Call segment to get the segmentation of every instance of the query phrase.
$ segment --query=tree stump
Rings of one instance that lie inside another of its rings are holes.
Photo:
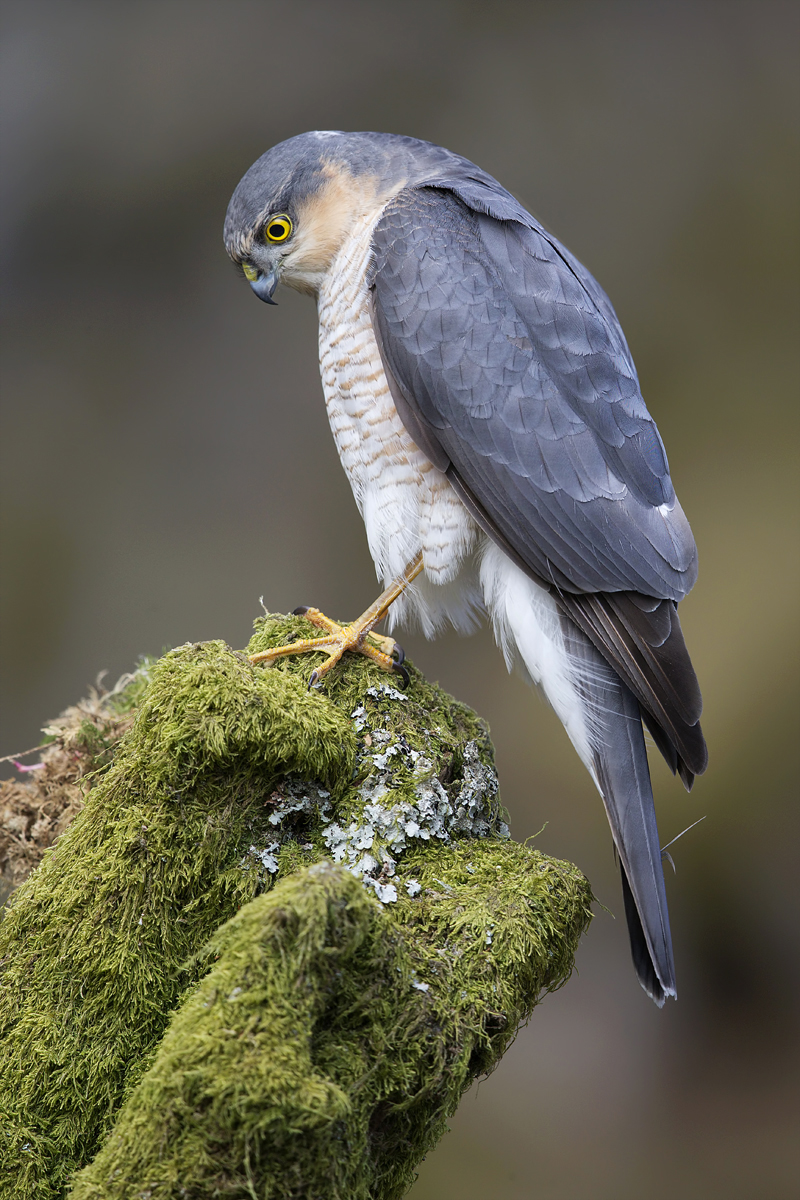
[[[10,902],[0,933],[2,963],[0,1097],[3,1194],[19,1200],[53,1200],[70,1192],[78,1200],[227,1196],[333,1200],[389,1200],[404,1195],[472,1080],[491,1071],[539,1000],[569,977],[578,940],[590,920],[591,889],[579,870],[511,840],[499,800],[491,743],[483,721],[412,669],[406,691],[366,659],[349,655],[318,689],[306,690],[312,655],[287,659],[267,671],[216,640],[177,648],[136,675],[99,710],[94,732],[63,727],[47,761],[76,745],[91,758],[84,805]],[[301,617],[266,616],[257,622],[249,653],[314,632]]]

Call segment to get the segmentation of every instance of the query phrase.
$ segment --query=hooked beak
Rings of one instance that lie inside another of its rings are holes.
[[[273,270],[265,275],[260,275],[254,280],[250,280],[250,286],[257,297],[266,303],[276,305],[276,302],[272,298],[278,283],[277,271]]]

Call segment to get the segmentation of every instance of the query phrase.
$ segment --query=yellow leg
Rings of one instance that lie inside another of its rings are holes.
[[[421,552],[404,571],[358,619],[349,625],[342,626],[331,620],[315,608],[298,609],[310,622],[327,632],[327,636],[298,641],[251,656],[251,662],[271,666],[281,657],[310,652],[328,652],[328,658],[310,677],[309,686],[313,685],[339,661],[345,651],[360,652],[388,671],[398,669],[408,679],[399,661],[392,657],[396,645],[393,639],[372,632],[374,626],[383,619],[391,605],[424,568]]]

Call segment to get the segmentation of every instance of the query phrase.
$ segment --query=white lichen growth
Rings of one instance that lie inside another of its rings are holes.
[[[276,874],[279,868],[278,858],[277,856],[280,849],[280,843],[276,841],[271,843],[265,847],[260,849],[253,845],[249,847],[248,854],[260,861],[262,866],[271,874]],[[241,864],[247,869],[246,863]]]
[[[270,798],[273,806],[268,818],[269,824],[276,828],[279,838],[261,847],[252,844],[240,865],[243,870],[249,870],[253,858],[271,875],[276,875],[279,869],[279,854],[282,844],[295,833],[295,822],[291,819],[298,815],[313,816],[317,814],[324,821],[329,819],[330,805],[330,793],[318,785],[288,777],[282,783],[280,791],[273,792]]]
[[[254,861],[271,876],[278,874],[280,847],[313,821],[333,862],[342,863],[384,904],[396,903],[399,889],[392,881],[404,851],[414,842],[450,842],[453,837],[509,837],[509,830],[497,817],[498,778],[491,765],[482,761],[476,741],[465,742],[455,779],[440,779],[434,761],[436,750],[431,746],[432,758],[390,728],[390,706],[397,702],[408,703],[408,696],[387,683],[366,688],[363,700],[350,715],[361,741],[358,761],[362,778],[356,793],[356,816],[348,822],[333,819],[329,792],[317,785],[287,777],[269,799],[272,805],[268,820],[277,837],[264,846],[252,845],[241,864],[247,870]],[[415,879],[405,883],[407,895],[414,898],[423,890]]]
[[[476,742],[470,740],[464,747],[461,777],[456,794],[452,797],[436,774],[433,762],[404,739],[380,728],[370,728],[371,753],[364,753],[363,762],[371,767],[359,790],[364,803],[359,819],[346,825],[331,821],[323,831],[322,837],[335,862],[345,862],[353,874],[370,887],[384,904],[397,900],[397,889],[385,882],[393,877],[400,857],[413,840],[449,842],[453,836],[487,837],[493,830],[503,838],[509,837],[508,827],[495,821],[493,803],[499,790],[495,770],[481,762]],[[367,728],[369,717],[363,705],[352,713],[360,732]],[[414,881],[406,887],[410,897],[419,893],[421,887]]]
[[[381,696],[404,702],[408,702],[408,695],[402,692],[390,685],[384,683],[366,689],[365,695],[377,699]]]

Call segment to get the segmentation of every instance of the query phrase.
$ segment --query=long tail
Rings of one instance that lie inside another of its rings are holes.
[[[563,611],[555,597],[538,586],[497,549],[491,546],[484,556],[481,572],[485,601],[494,621],[496,636],[509,662],[518,654],[534,682],[541,687],[560,719],[602,796],[621,867],[624,903],[634,965],[643,988],[660,1007],[668,996],[676,996],[674,964],[659,841],[640,707],[637,699],[588,638]]]
[[[574,662],[586,662],[578,687],[595,727],[593,755],[591,771],[603,799],[620,863],[624,904],[634,965],[642,987],[660,1008],[668,996],[676,997],[674,961],[659,839],[640,708],[630,689],[609,669],[583,633],[564,616],[565,635]],[[598,672],[597,659],[602,665]]]

